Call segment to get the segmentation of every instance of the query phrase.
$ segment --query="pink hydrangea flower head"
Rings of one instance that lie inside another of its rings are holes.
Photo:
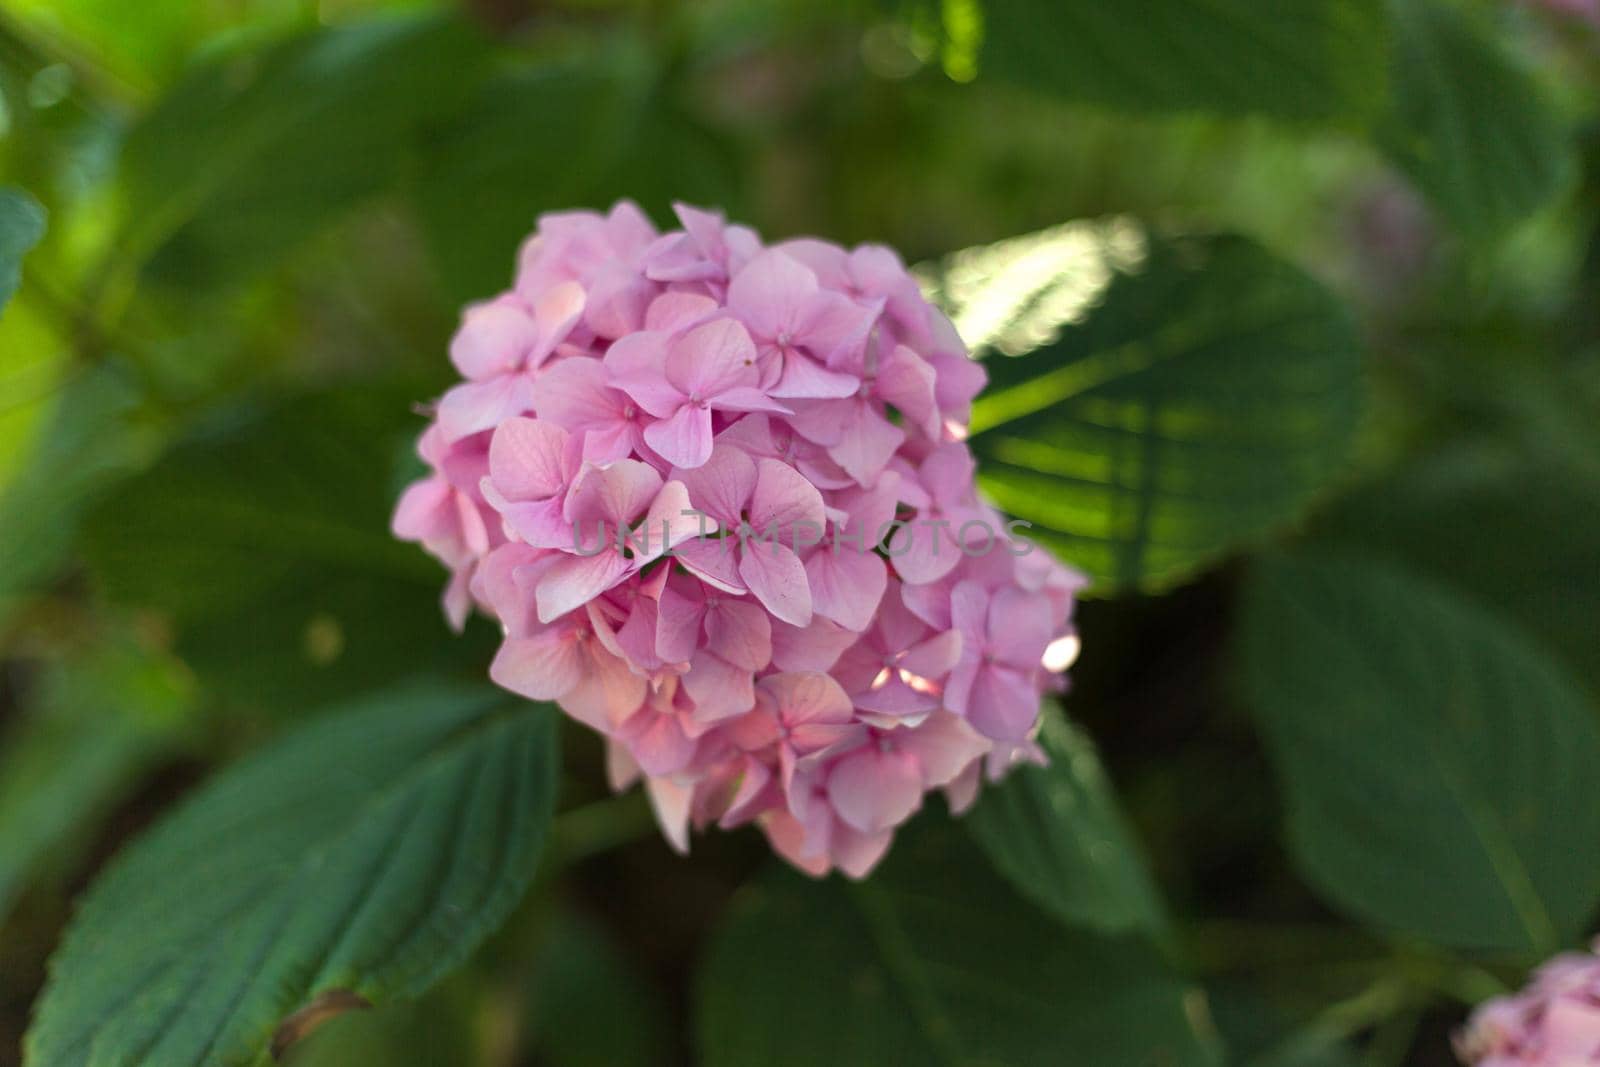
[[[1017,764],[1044,760],[1033,740],[1042,695],[1065,686],[1050,650],[1075,642],[1071,619],[1081,578],[1029,543],[978,495],[964,425],[985,374],[891,249],[870,245],[850,250],[810,237],[771,245],[712,211],[678,206],[680,228],[663,233],[626,201],[608,211],[547,214],[522,248],[510,290],[466,310],[449,354],[464,380],[441,397],[418,448],[431,473],[405,491],[392,521],[395,536],[420,543],[452,571],[444,607],[458,629],[474,607],[499,623],[504,638],[488,673],[497,684],[528,699],[549,701],[606,738],[609,778],[618,790],[642,780],[668,842],[685,851],[694,829],[758,825],[777,852],[805,871],[865,877],[930,791],[942,789],[958,812]]]
[[[1581,1067],[1600,1063],[1600,954],[1570,953],[1556,957],[1542,966],[1522,991],[1488,1001],[1478,1008],[1456,1040],[1458,1056],[1471,1067]]]

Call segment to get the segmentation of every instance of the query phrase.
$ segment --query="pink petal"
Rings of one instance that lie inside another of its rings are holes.
[[[564,492],[568,487],[569,476],[562,460],[569,441],[569,434],[558,426],[538,420],[519,416],[505,420],[494,431],[489,450],[489,477],[498,491],[510,500],[535,500],[548,498]]]
[[[759,388],[748,386],[738,386],[721,391],[710,401],[711,406],[719,410],[742,412],[762,412],[780,414],[790,414],[790,409],[770,398]]]
[[[947,533],[948,522],[943,526],[934,525],[938,519],[912,519],[907,524],[896,529],[889,539],[887,548],[890,559],[897,573],[910,585],[922,585],[937,581],[951,572],[963,559],[962,551]]]
[[[596,535],[593,525],[583,530],[566,519],[564,511],[564,496],[553,496],[546,500],[516,501],[507,500],[498,493],[490,483],[485,482],[484,493],[489,503],[502,518],[506,526],[527,544],[537,547],[578,551],[592,548]],[[590,540],[580,545],[579,540],[586,537]]]
[[[938,441],[940,434],[940,417],[935,392],[936,377],[933,368],[912,350],[904,345],[897,345],[882,363],[878,371],[876,392],[878,396],[901,412],[909,423],[916,426],[928,437]]]
[[[756,463],[742,449],[718,441],[707,461],[693,469],[672,471],[671,477],[685,485],[695,506],[726,528],[736,528],[754,491],[757,479]]]
[[[851,719],[852,701],[835,679],[820,671],[780,673],[763,678],[760,684],[762,692],[772,701],[784,723],[791,726],[804,723],[846,723]]]
[[[702,322],[718,310],[719,305],[714,299],[700,294],[668,291],[655,298],[646,313],[645,327],[649,330],[669,334],[685,330]]]
[[[768,788],[773,781],[770,770],[758,760],[746,758],[742,763],[742,769],[737,790],[728,807],[718,822],[719,826],[726,829],[740,825],[757,816],[762,808],[771,803],[776,791]]]
[[[858,880],[865,879],[887,852],[892,841],[892,830],[869,834],[863,833],[842,825],[833,836],[832,859],[848,877]]]
[[[952,670],[960,658],[963,646],[961,634],[955,630],[946,630],[911,648],[900,660],[900,667],[920,677],[932,680],[942,678]]]
[[[1054,636],[1055,627],[1050,604],[1047,598],[1012,587],[997,590],[989,604],[986,629],[989,646],[999,660],[1024,670],[1031,670],[1039,665],[1046,647]]]
[[[759,604],[721,597],[718,603],[705,611],[705,627],[708,649],[729,662],[752,671],[764,669],[770,661],[772,654],[771,619]]]
[[[699,643],[706,607],[697,581],[674,575],[661,592],[656,635],[656,652],[664,660],[674,663],[686,663],[692,658]]]
[[[673,715],[660,713],[646,706],[622,723],[615,735],[627,745],[634,758],[645,773],[652,776],[673,774],[683,770],[695,752],[696,742],[687,737]]]
[[[686,488],[681,481],[673,480],[664,484],[651,503],[643,523],[643,535],[646,541],[646,549],[639,558],[644,561],[655,559],[668,552],[689,538],[699,536],[702,530],[715,528],[715,522],[694,510]]]
[[[840,819],[855,829],[867,833],[875,833],[890,829],[902,822],[920,807],[923,791],[921,770],[915,758],[894,752],[882,752],[874,745],[868,745],[841,757],[830,767],[827,780],[828,797]]]
[[[620,460],[605,466],[587,465],[578,476],[567,499],[565,514],[569,521],[586,529],[599,519],[612,529],[629,526],[647,510],[662,487],[662,478],[650,465],[634,460]]]
[[[668,382],[665,376],[665,365],[668,339],[665,334],[641,331],[622,337],[610,347],[602,361],[611,384],[629,395],[646,411],[659,418],[669,417],[682,404],[683,394]]]
[[[820,878],[827,874],[831,866],[830,858],[824,853],[814,850],[810,847],[807,830],[800,822],[787,812],[779,811],[769,815],[762,825],[773,849],[798,869],[816,878]],[[885,850],[889,842],[886,836],[884,843]]]
[[[650,424],[644,431],[644,439],[661,457],[678,468],[692,469],[703,465],[712,454],[712,420],[710,411],[706,408],[686,403],[667,420]]]
[[[882,559],[869,551],[843,544],[837,547],[824,545],[806,559],[805,570],[813,598],[813,610],[818,614],[831,619],[850,630],[861,632],[869,626],[887,585],[887,568]]]
[[[859,364],[855,357],[859,356],[873,327],[881,313],[881,301],[870,307],[864,307],[844,295],[824,291],[816,294],[805,304],[797,332],[809,352],[830,367],[837,368],[842,365]]]
[[[549,622],[585,604],[590,600],[620,583],[633,569],[630,563],[611,547],[596,555],[589,556],[564,555],[546,570],[536,585],[536,600],[540,622]]]
[[[862,403],[857,405],[854,414],[843,425],[843,431],[838,443],[828,448],[828,455],[862,486],[874,485],[896,451],[905,442],[905,431],[890,422],[869,405]]]
[[[631,266],[621,261],[613,260],[604,265],[590,282],[583,318],[585,325],[598,337],[613,340],[644,328],[647,308],[659,290],[658,286],[642,276]]]
[[[519,301],[502,300],[469,307],[464,314],[461,325],[450,344],[450,358],[459,371],[468,379],[479,380],[519,370],[530,351],[539,343],[539,326]]]
[[[747,588],[738,568],[737,540],[731,538],[724,540],[716,536],[697,538],[683,542],[674,549],[674,559],[701,580],[722,591],[736,594],[745,592]]]
[[[808,625],[812,616],[812,601],[804,567],[793,551],[786,546],[750,540],[743,546],[739,566],[739,574],[750,590],[775,617],[796,626]]]
[[[427,541],[439,536],[450,528],[453,489],[444,478],[431,477],[411,483],[402,496],[391,521],[391,531],[397,539],[410,541]]]
[[[440,400],[437,411],[437,423],[446,441],[451,442],[494,427],[512,416],[519,415],[531,408],[533,391],[531,380],[523,373],[500,375],[480,381],[462,383],[450,389]]]
[[[797,351],[790,349],[783,354],[782,367],[777,380],[768,391],[771,396],[781,398],[843,398],[855,395],[860,387],[860,379],[855,375],[828,369]]]
[[[558,700],[559,705],[572,716],[598,732],[609,735],[622,720],[639,708],[645,697],[647,688],[645,679],[634,673],[625,661],[598,647],[591,647],[582,681]]]
[[[949,784],[966,768],[990,749],[991,743],[960,718],[948,712],[937,712],[921,726],[912,729],[895,731],[893,735],[896,748],[915,757],[921,769],[924,788],[936,788]]]
[[[755,367],[756,349],[745,327],[735,319],[723,318],[694,327],[669,345],[665,365],[666,379],[688,397],[708,400],[730,389],[755,386],[759,378]]]
[[[945,509],[970,501],[974,494],[975,461],[969,448],[963,442],[949,442],[935,449],[921,464],[918,472],[921,483]]]
[[[566,338],[583,314],[585,303],[585,291],[578,283],[569,281],[553,287],[540,296],[534,308],[534,318],[538,326],[539,342],[528,354],[529,366],[538,367],[556,346]]]
[[[749,712],[755,705],[754,685],[751,672],[734,666],[717,656],[702,650],[692,659],[690,669],[683,677],[683,686],[695,704],[695,719],[705,723],[716,722]]]
[[[1001,741],[1021,741],[1027,737],[1039,713],[1040,695],[1030,676],[1012,668],[998,665],[989,665],[978,669],[966,701],[965,717],[982,735]]]
[[[608,385],[608,371],[601,361],[587,358],[561,359],[541,372],[535,385],[533,407],[539,419],[573,432],[612,426],[621,418],[622,393]]]
[[[782,542],[792,548],[796,547],[795,538],[800,524],[808,524],[814,532],[814,543],[820,541],[824,529],[825,513],[821,495],[813,485],[794,469],[774,459],[763,458],[756,463],[757,475],[749,501],[750,524],[760,533],[775,532]]]
[[[793,671],[806,670],[829,670],[837,663],[842,653],[857,641],[858,635],[823,617],[815,616],[809,626],[798,627],[779,621],[773,622],[773,665],[781,670]]]
[[[651,805],[664,835],[673,848],[682,855],[689,852],[689,815],[694,791],[691,786],[681,784],[669,777],[651,777],[646,779],[646,786]]]
[[[567,694],[583,679],[583,664],[576,645],[565,628],[550,627],[528,637],[503,641],[490,667],[490,678],[501,687],[532,700],[555,700]]]
[[[757,255],[731,278],[727,294],[728,303],[758,334],[770,339],[797,327],[808,298],[818,290],[818,282],[812,271],[793,258],[777,250],[768,250]]]

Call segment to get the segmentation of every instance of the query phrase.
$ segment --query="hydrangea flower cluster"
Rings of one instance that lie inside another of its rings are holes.
[[[1538,970],[1526,988],[1513,995],[1496,998],[1480,1006],[1456,1041],[1457,1051],[1463,1062],[1477,1067],[1577,1067],[1600,1064],[1600,955],[1570,952],[1550,960]],[[1600,942],[1595,943],[1595,953],[1600,953]]]
[[[499,621],[505,637],[489,673],[500,686],[531,699],[552,701],[607,739],[612,782],[619,789],[642,777],[668,840],[684,851],[690,827],[760,825],[777,851],[807,872],[866,875],[929,790],[944,788],[958,811],[1018,760],[1043,760],[1032,740],[1041,699],[1076,646],[1070,623],[1079,577],[1030,544],[977,496],[964,426],[985,374],[890,249],[801,239],[765,246],[754,232],[707,211],[678,206],[682,229],[660,234],[636,205],[622,201],[608,213],[546,214],[521,250],[513,289],[466,310],[449,355],[466,380],[444,394],[418,448],[433,473],[406,490],[393,520],[396,536],[420,542],[451,569],[445,612],[458,629],[474,606]]]

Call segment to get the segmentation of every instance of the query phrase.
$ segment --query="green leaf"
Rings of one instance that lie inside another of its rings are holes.
[[[728,150],[678,106],[647,61],[623,39],[618,47],[581,63],[560,63],[509,73],[485,85],[474,103],[429,138],[411,193],[445,290],[458,299],[480,298],[507,287],[512,279],[516,251],[543,212],[581,208],[605,210],[613,200],[629,196],[663,223],[671,201],[679,199],[736,209],[737,182],[732,178]]]
[[[1036,527],[1028,532],[1109,588],[1167,585],[1298,517],[1343,465],[1360,419],[1363,397],[1361,348],[1349,317],[1335,297],[1311,278],[1243,237],[1154,237],[1124,219],[1066,226],[950,257],[935,288],[973,349],[997,351],[984,361],[991,383],[974,408],[972,446],[979,458],[981,485],[1000,508]]]
[[[650,1067],[661,1062],[674,1040],[663,998],[601,926],[577,913],[563,910],[555,916],[540,947],[528,991],[529,1000],[528,1039],[540,1062],[556,1067]]]
[[[1600,484],[1572,464],[1475,445],[1460,445],[1435,452],[1342,499],[1318,519],[1318,539],[1382,555],[1475,595],[1542,639],[1585,679],[1592,694],[1600,696],[1600,644],[1595,641],[1594,606],[1600,598]]]
[[[38,700],[10,726],[0,746],[0,919],[41,868],[60,868],[77,860],[84,837],[96,820],[130,791],[144,773],[176,747],[177,736],[193,709],[194,691],[187,673],[169,658],[145,652],[123,639],[92,647],[52,665],[44,673]]]
[[[980,75],[1123,110],[1181,111],[1204,110],[1230,114],[1261,114],[1292,119],[1360,118],[1377,110],[1384,90],[1385,28],[1381,0],[1282,0],[1266,12],[1253,0],[1135,0],[1110,6],[1097,0],[987,0],[982,6]],[[951,29],[951,11],[972,5],[944,0],[946,29]]]
[[[463,21],[431,14],[381,17],[319,30],[257,51],[231,54],[210,61],[179,82],[130,133],[123,158],[129,228],[121,243],[135,262],[154,254],[156,273],[177,284],[213,283],[267,268],[311,234],[363,198],[393,184],[419,127],[453,111],[470,93],[488,55],[486,41]]]
[[[1529,70],[1514,59],[1492,32],[1475,24],[1471,14],[1446,0],[1388,0],[1394,26],[1392,107],[1377,131],[1381,146],[1452,224],[1470,235],[1490,235],[1546,204],[1567,182],[1575,167],[1573,138]]]
[[[1591,843],[1600,838],[1600,728],[1578,685],[1516,630],[1443,589],[1390,567],[1350,560],[1282,559],[1258,563],[1244,595],[1242,663],[1248,694],[1286,792],[1290,848],[1306,876],[1330,901],[1359,919],[1456,947],[1549,952],[1583,929],[1600,899],[1600,863]]]
[[[160,424],[143,405],[139,390],[123,367],[115,363],[101,363],[72,378],[54,401],[53,410],[35,436],[33,448],[13,481],[0,494],[0,617],[22,595],[54,576],[72,550],[74,533],[84,512],[113,485],[149,461],[164,433]]]
[[[115,602],[163,611],[176,625],[178,651],[206,680],[229,696],[261,707],[303,706],[348,696],[429,665],[444,669],[482,655],[482,642],[456,640],[447,631],[438,602],[446,573],[413,546],[395,541],[388,528],[395,498],[389,475],[400,447],[420,426],[408,408],[414,392],[371,385],[359,390],[282,397],[269,404],[224,410],[176,446],[146,473],[128,482],[97,506],[86,524],[82,546],[97,588]]]
[[[440,983],[419,1000],[393,1003],[366,1010],[350,1009],[320,1021],[291,1046],[282,1062],[291,1067],[457,1067],[485,1063],[486,1029],[482,1022],[486,989],[469,968]]]
[[[0,309],[2,311],[21,283],[21,259],[43,236],[45,225],[44,209],[26,193],[18,189],[0,187]]]
[[[219,777],[120,857],[90,891],[57,954],[26,1045],[31,1067],[142,1062],[170,1067],[251,1064],[265,1049],[284,1018],[321,996],[340,990],[374,1003],[417,995],[465,959],[516,905],[531,879],[551,814],[557,773],[553,710],[483,691],[420,687],[377,698],[303,729]]]
[[[1016,769],[1000,785],[987,788],[965,821],[998,870],[1033,902],[1068,925],[1085,925],[1109,932],[1129,930],[1159,932],[1166,923],[1161,901],[1089,737],[1058,713],[1047,710],[1040,741],[1051,762],[1048,767],[1027,766]]]
[[[811,883],[788,871],[750,886],[738,897],[713,941],[697,984],[700,1060],[709,1067],[834,1064],[849,1067],[899,1063],[1021,1066],[1062,1064],[1065,1049],[1071,1061],[1103,1067],[1206,1065],[1217,1061],[1200,1031],[1203,999],[1166,971],[1144,943],[1065,929],[1006,890],[957,834],[917,832],[901,834],[882,870],[862,884]]]

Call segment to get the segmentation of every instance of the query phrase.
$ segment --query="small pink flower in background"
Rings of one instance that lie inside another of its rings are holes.
[[[1600,27],[1600,0],[1523,0],[1528,6],[1546,11],[1558,15],[1587,21],[1596,27]]]
[[[937,789],[960,811],[1016,764],[1044,759],[1032,739],[1042,695],[1064,687],[1045,650],[1072,639],[1071,617],[1082,578],[1018,538],[977,495],[965,423],[984,376],[945,317],[926,302],[896,254],[876,245],[849,250],[809,237],[771,246],[712,212],[679,206],[681,229],[659,234],[638,208],[624,201],[609,212],[547,214],[521,250],[511,290],[466,310],[450,356],[466,380],[443,396],[418,449],[433,471],[402,496],[393,523],[396,536],[419,542],[452,570],[445,610],[458,628],[474,606],[500,623],[504,640],[489,672],[495,683],[530,699],[551,701],[606,738],[610,781],[619,790],[641,779],[669,842],[687,850],[691,830],[756,824],[780,854],[807,872],[865,876],[889,848],[895,830]]]
[[[1480,1006],[1455,1041],[1461,1061],[1471,1067],[1583,1067],[1600,1063],[1600,955],[1572,953],[1559,956],[1544,964],[1521,992],[1491,1000]]]

